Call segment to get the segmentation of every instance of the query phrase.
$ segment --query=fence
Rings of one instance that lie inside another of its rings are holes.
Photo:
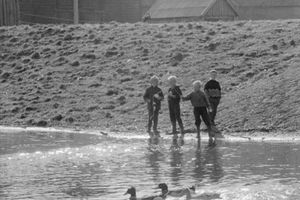
[[[0,26],[2,26],[17,25],[19,22],[19,7],[18,0],[0,0]]]

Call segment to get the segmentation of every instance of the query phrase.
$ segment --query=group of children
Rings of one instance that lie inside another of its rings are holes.
[[[213,130],[212,132],[212,125],[215,125],[214,120],[217,111],[217,107],[220,101],[221,95],[221,89],[219,83],[215,80],[216,72],[214,69],[211,73],[212,78],[205,86],[205,93],[202,89],[203,85],[201,81],[198,80],[193,82],[193,92],[184,97],[179,87],[176,83],[176,76],[172,76],[168,77],[169,88],[167,97],[168,101],[168,105],[173,134],[177,134],[176,130],[176,121],[178,124],[180,129],[181,137],[185,136],[184,135],[184,128],[183,123],[181,118],[180,105],[180,101],[186,101],[190,100],[193,107],[193,111],[195,120],[195,124],[197,129],[197,138],[201,139],[200,138],[200,134],[201,116],[208,129],[209,138],[209,142],[215,142],[215,135]],[[149,114],[147,130],[150,136],[154,135],[159,136],[159,133],[157,129],[159,111],[161,107],[161,102],[164,98],[162,90],[158,87],[159,79],[157,76],[152,76],[150,80],[151,86],[147,88],[145,93],[143,97],[147,104],[148,112]],[[153,134],[152,134],[151,130],[153,122]]]

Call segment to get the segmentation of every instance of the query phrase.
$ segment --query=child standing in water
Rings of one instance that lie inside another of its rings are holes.
[[[180,101],[182,94],[181,90],[180,90],[179,86],[176,85],[176,76],[169,76],[168,79],[169,85],[170,87],[168,91],[168,105],[171,123],[172,125],[172,133],[176,135],[177,135],[176,124],[176,122],[177,120],[180,130],[181,135],[183,138],[184,134],[184,129],[181,117],[180,106]]]
[[[211,129],[211,125],[209,116],[207,110],[211,110],[210,104],[206,96],[202,90],[201,92],[202,82],[198,80],[198,81],[193,82],[193,89],[195,90],[185,97],[181,98],[185,101],[190,100],[193,107],[194,107],[194,111],[195,123],[197,130],[197,138],[201,139],[200,138],[200,130],[201,120],[200,116],[201,116],[208,129],[209,138],[209,142],[211,145],[214,141],[214,135]]]
[[[158,123],[158,119],[159,111],[161,107],[161,102],[164,98],[163,92],[162,91],[158,86],[159,80],[157,76],[152,76],[150,79],[151,86],[147,88],[143,97],[146,102],[147,102],[148,114],[148,128],[147,130],[150,135],[151,136],[152,136],[151,131],[152,125],[152,121],[153,123],[153,133],[157,136],[159,136],[159,133],[157,129]]]

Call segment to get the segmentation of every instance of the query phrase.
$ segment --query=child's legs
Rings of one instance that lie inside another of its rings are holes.
[[[199,129],[200,130],[201,121],[200,114],[200,108],[198,107],[194,107],[194,112],[195,124],[197,128],[197,131]]]
[[[176,133],[176,115],[175,111],[174,107],[175,108],[173,104],[169,102],[169,109],[170,119],[172,126],[173,132],[175,131]]]
[[[154,120],[154,115],[153,108],[148,108],[148,131],[151,131],[152,123],[153,118]]]
[[[178,104],[176,104],[174,108],[174,112],[176,120],[177,121],[179,126],[182,132],[183,130],[183,125],[181,117],[180,106],[179,102]]]
[[[158,122],[159,108],[156,108],[153,113],[153,124],[154,122],[153,129],[155,131],[157,131]]]
[[[212,108],[212,112],[210,114],[209,112],[210,118],[211,120],[214,125],[214,123],[217,111],[217,108],[220,102],[220,98],[210,98],[209,100]]]
[[[213,137],[214,135],[212,133],[211,129],[211,125],[210,116],[208,114],[206,107],[201,107],[201,114],[202,118],[208,129],[208,131],[209,137]]]

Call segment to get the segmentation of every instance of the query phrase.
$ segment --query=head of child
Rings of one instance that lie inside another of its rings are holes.
[[[201,91],[202,83],[201,81],[197,80],[198,81],[194,81],[193,84],[193,88],[195,92],[200,91]]]
[[[158,86],[159,80],[160,79],[156,76],[153,76],[150,78],[150,82],[153,87],[154,87]]]
[[[170,87],[173,88],[176,86],[176,78],[177,80],[176,76],[171,76],[169,77],[168,78],[168,82]]]
[[[210,72],[210,76],[212,80],[215,80],[217,76],[217,71],[215,70],[211,70]]]

